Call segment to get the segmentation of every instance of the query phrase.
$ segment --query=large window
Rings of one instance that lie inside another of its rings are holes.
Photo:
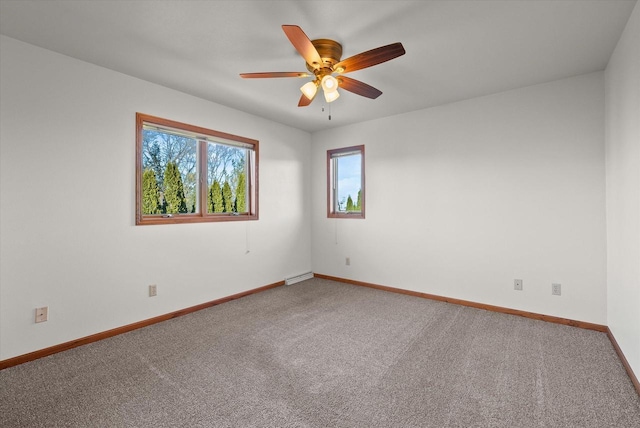
[[[357,218],[365,218],[365,185],[364,162],[364,145],[351,147],[331,150],[327,150],[328,213],[328,217]]]
[[[136,117],[136,225],[153,224],[248,220],[258,219],[258,141],[138,113]]]

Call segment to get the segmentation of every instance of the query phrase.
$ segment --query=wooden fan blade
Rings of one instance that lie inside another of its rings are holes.
[[[351,72],[365,68],[385,62],[405,54],[405,50],[400,42],[373,49],[353,56],[341,61],[334,65],[333,70],[339,73],[344,73]]]
[[[298,104],[298,107],[304,107],[310,105],[315,97],[315,94],[313,99],[309,99],[303,94],[302,94]]]
[[[258,73],[242,73],[239,75],[243,78],[272,78],[293,77],[308,77],[312,75],[305,72],[260,72]]]
[[[337,78],[340,88],[351,92],[368,98],[375,99],[383,93],[381,91],[367,84],[357,80],[344,76],[338,76]]]
[[[293,25],[282,25],[283,30],[290,41],[295,48],[309,65],[316,69],[322,66],[322,60],[317,50],[311,41],[299,26]]]

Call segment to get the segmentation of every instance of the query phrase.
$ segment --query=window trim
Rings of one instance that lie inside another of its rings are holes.
[[[141,113],[136,113],[136,162],[135,225],[148,225],[235,221],[259,220],[258,207],[259,195],[258,191],[259,157],[259,141],[252,139],[170,120]],[[198,141],[219,142],[225,144],[224,140],[241,145],[250,146],[248,163],[249,162],[247,178],[248,188],[248,213],[207,213],[207,194],[208,186],[201,183],[207,183],[206,169],[206,144],[198,144],[199,174],[199,184],[200,212],[169,216],[165,215],[142,215],[142,191],[143,159],[142,155],[143,143],[143,130],[145,124],[162,128],[168,128],[187,133],[192,133]]]
[[[327,218],[333,218],[365,219],[365,202],[366,198],[365,183],[365,145],[359,145],[357,146],[353,146],[335,149],[327,150]],[[336,155],[343,154],[350,152],[360,152],[361,158],[361,212],[339,212],[335,211],[335,193],[333,187],[334,179],[333,160]]]

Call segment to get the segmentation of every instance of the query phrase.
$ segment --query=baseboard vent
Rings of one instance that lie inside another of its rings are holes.
[[[313,278],[314,276],[312,272],[308,272],[306,273],[288,278],[285,279],[285,285],[289,285]]]

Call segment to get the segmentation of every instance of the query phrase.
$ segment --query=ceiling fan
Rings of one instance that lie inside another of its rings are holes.
[[[300,27],[295,25],[282,25],[283,30],[290,41],[306,62],[306,67],[309,72],[276,72],[240,73],[241,78],[315,77],[313,81],[308,82],[301,87],[302,95],[298,103],[299,107],[309,106],[316,95],[320,86],[323,90],[325,99],[329,104],[340,96],[336,89],[340,88],[368,98],[374,99],[381,95],[381,91],[363,82],[344,76],[343,74],[373,66],[390,60],[405,54],[405,51],[401,43],[395,43],[370,50],[342,60],[342,45],[334,40],[325,39],[310,40]],[[333,74],[339,75],[335,78]]]

